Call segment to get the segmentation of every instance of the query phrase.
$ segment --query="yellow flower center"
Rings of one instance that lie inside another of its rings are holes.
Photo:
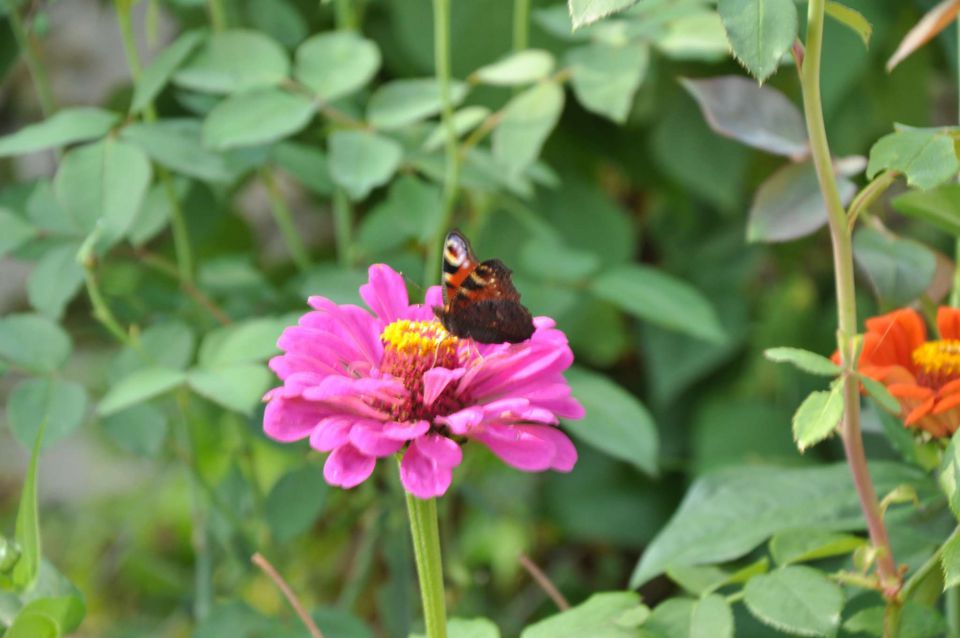
[[[938,387],[950,381],[960,377],[960,340],[949,339],[926,342],[914,350],[912,354],[912,359],[919,369],[921,381],[928,385]]]
[[[458,339],[448,333],[438,321],[416,321],[401,319],[386,326],[380,337],[388,352],[407,357],[412,357],[434,355],[444,359],[456,355]]]

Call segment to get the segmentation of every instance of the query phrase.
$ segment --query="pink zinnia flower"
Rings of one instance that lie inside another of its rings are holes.
[[[403,452],[399,475],[406,490],[423,500],[444,494],[451,483],[452,471],[462,460],[461,444],[469,440],[478,441],[511,466],[526,471],[571,471],[577,459],[576,450],[567,436],[556,427],[559,418],[582,418],[583,408],[572,396],[563,375],[574,359],[565,336],[548,317],[536,317],[533,337],[520,344],[481,344],[449,335],[434,317],[432,307],[441,304],[440,286],[429,288],[424,305],[410,305],[402,276],[382,263],[369,268],[369,281],[358,292],[374,314],[354,305],[338,305],[324,297],[311,297],[308,302],[314,309],[282,333],[277,345],[284,352],[269,363],[284,384],[268,392],[263,426],[268,436],[285,443],[309,437],[312,448],[329,453],[323,470],[328,483],[350,489],[370,477],[377,459]]]

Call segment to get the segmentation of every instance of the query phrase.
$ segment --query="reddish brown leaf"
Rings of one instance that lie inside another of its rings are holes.
[[[926,14],[905,37],[887,63],[886,68],[889,73],[895,66],[938,34],[952,22],[960,10],[960,0],[943,0]]]

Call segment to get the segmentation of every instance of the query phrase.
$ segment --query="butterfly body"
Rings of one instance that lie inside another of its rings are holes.
[[[458,337],[469,338],[481,343],[518,343],[530,338],[535,330],[530,312],[520,302],[520,296],[512,282],[510,269],[497,258],[481,262],[477,260],[467,239],[457,231],[450,231],[444,242],[442,277],[444,306],[434,308],[434,312],[447,331]]]

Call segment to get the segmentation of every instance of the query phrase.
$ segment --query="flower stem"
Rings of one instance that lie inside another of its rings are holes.
[[[820,73],[825,7],[825,0],[810,0],[808,6],[808,20],[804,59],[800,75],[806,124],[810,139],[811,152],[820,188],[827,208],[835,271],[835,282],[838,306],[838,350],[841,355],[844,385],[844,414],[841,431],[844,449],[872,543],[877,549],[877,571],[888,599],[894,598],[900,583],[885,526],[867,465],[860,427],[860,401],[859,384],[854,367],[855,350],[854,343],[857,327],[851,234],[834,175],[822,108],[820,89]]]
[[[85,264],[85,282],[88,295],[93,310],[92,315],[121,343],[128,346],[132,345],[130,334],[122,327],[110,308],[102,294],[92,265]]]
[[[955,266],[952,291],[950,297],[950,305],[953,307],[960,307],[960,236],[955,239]],[[960,82],[960,16],[957,19],[957,34],[958,38],[957,47],[958,82]],[[960,118],[960,84],[958,84],[958,118]]]
[[[56,103],[46,71],[35,45],[34,41],[15,4],[11,4],[8,16],[9,23],[14,36],[29,71],[43,115],[48,118],[57,110]]]
[[[333,199],[334,227],[337,257],[340,267],[349,268],[353,265],[352,232],[352,212],[351,205],[345,192],[342,188],[337,187],[334,192]]]
[[[210,20],[213,30],[218,32],[226,29],[227,25],[226,12],[221,0],[208,0],[208,9]]]
[[[299,232],[294,225],[291,212],[280,192],[272,173],[266,168],[260,174],[266,187],[274,218],[279,228],[292,258],[299,270],[304,271],[308,270],[311,264],[308,252],[301,240]]]
[[[513,51],[517,52],[525,50],[528,45],[530,8],[530,0],[514,0],[513,29],[513,39],[512,43]]]
[[[450,224],[457,196],[459,178],[460,160],[457,145],[457,136],[453,121],[453,109],[450,86],[451,81],[450,26],[450,0],[433,0],[434,9],[435,69],[439,84],[442,107],[441,118],[445,131],[445,149],[446,169],[443,193],[442,211],[436,235],[428,248],[428,254],[425,271],[425,286],[436,283],[439,274],[442,249],[441,241]]]
[[[421,500],[409,493],[405,493],[412,536],[426,631],[426,638],[446,638],[446,616],[439,532],[436,503],[435,499]]]

